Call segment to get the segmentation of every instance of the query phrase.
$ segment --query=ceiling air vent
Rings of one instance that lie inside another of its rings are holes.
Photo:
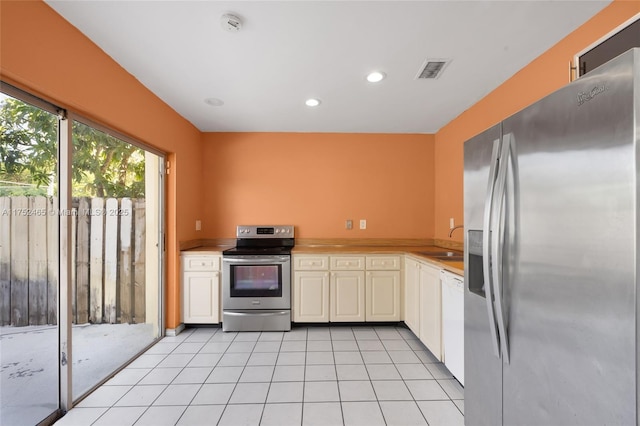
[[[427,59],[423,64],[416,78],[419,79],[435,79],[439,77],[442,73],[444,69],[448,64],[451,61],[447,59]]]

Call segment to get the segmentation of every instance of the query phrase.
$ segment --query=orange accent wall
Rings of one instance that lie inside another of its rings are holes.
[[[316,133],[205,133],[204,139],[203,162],[204,192],[203,233],[209,237],[235,237],[235,228],[238,224],[283,223],[296,225],[296,236],[302,238],[431,238],[433,234],[434,192],[434,135],[414,134],[338,134]],[[353,219],[355,229],[345,230],[345,219]],[[367,230],[359,230],[359,219],[367,219]]]
[[[171,173],[167,176],[166,209],[166,223],[167,241],[166,326],[172,328],[180,324],[179,291],[179,262],[178,241],[197,238],[193,224],[198,214],[202,210],[201,197],[197,196],[201,191],[201,133],[145,87],[105,53],[42,1],[4,1],[0,1],[0,78],[29,92],[153,146],[167,153],[171,163]]]
[[[463,223],[463,145],[465,141],[479,133],[556,90],[569,83],[569,67],[576,55],[640,12],[640,1],[617,0],[524,68],[503,84],[469,109],[438,131],[435,137],[436,174],[435,179],[435,238],[442,239],[448,238],[449,226],[449,218],[454,217],[457,225]],[[454,240],[461,241],[464,234],[458,230],[454,234]]]

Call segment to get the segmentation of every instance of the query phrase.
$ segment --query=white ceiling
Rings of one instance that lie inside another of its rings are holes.
[[[417,133],[434,133],[606,6],[611,1],[451,1],[125,1],[47,0],[48,4],[101,48],[150,90],[202,131]],[[452,61],[437,80],[415,80],[426,58],[446,58]],[[232,33],[221,29],[220,17],[230,11],[243,19],[242,31]],[[374,69],[387,73],[387,78],[375,85],[365,81],[365,75]],[[306,107],[303,102],[309,97],[319,98],[322,104],[315,108]],[[223,100],[224,106],[210,107],[203,100],[211,97]]]

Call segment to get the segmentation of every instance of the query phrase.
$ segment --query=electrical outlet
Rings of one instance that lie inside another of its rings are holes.
[[[360,229],[363,230],[367,228],[367,223],[366,219],[361,219],[360,222]]]
[[[196,220],[195,226],[195,230],[198,231],[202,230],[201,229],[201,220]]]
[[[453,229],[455,226],[454,218],[452,218],[454,217],[450,218],[450,223],[449,225],[450,229]]]
[[[349,230],[353,229],[353,220],[347,218],[345,226],[347,230]]]

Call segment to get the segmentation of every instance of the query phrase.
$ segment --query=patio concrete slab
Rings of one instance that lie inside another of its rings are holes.
[[[58,406],[58,371],[59,367],[57,343],[58,339],[58,331],[56,326],[39,326],[17,327],[0,327],[0,424],[5,425],[35,424],[56,410]],[[117,369],[154,341],[153,326],[149,324],[86,324],[73,327],[73,391],[74,399],[82,395],[103,379],[109,376]]]

